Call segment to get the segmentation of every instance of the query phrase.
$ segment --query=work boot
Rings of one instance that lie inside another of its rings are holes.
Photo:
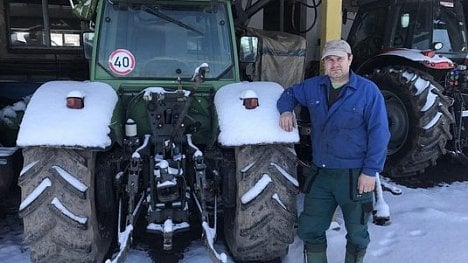
[[[327,245],[305,245],[304,253],[305,259],[304,261],[307,263],[327,263],[326,246]]]
[[[347,244],[346,248],[345,263],[363,263],[363,261],[366,251],[366,249],[360,249],[355,247],[355,246],[348,244]]]

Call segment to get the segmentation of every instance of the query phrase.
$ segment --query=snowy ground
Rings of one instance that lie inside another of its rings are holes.
[[[468,201],[468,169],[460,166],[457,170],[458,177],[465,178],[464,182],[439,183],[435,186],[424,189],[420,188],[414,189],[399,185],[404,194],[396,196],[385,191],[384,196],[391,209],[391,224],[387,226],[378,226],[370,224],[371,243],[364,262],[371,263],[418,262],[431,263],[447,262],[454,263],[464,263],[468,262]],[[22,244],[22,227],[21,222],[11,206],[0,210],[7,215],[0,219],[0,262],[29,263],[29,248]],[[202,242],[196,238],[178,255],[154,257],[154,251],[158,248],[150,248],[151,242],[141,241],[131,250],[126,262],[162,262],[167,263],[172,262],[195,263],[205,263],[210,261]],[[343,227],[338,231],[328,230],[329,243],[328,253],[329,263],[343,262],[345,242],[345,231]],[[302,243],[297,237],[295,241],[290,247],[288,255],[282,259],[282,263],[295,263],[302,262]],[[219,240],[215,246],[221,251],[226,251],[226,246]],[[450,174],[453,170],[440,170],[436,173]],[[300,194],[297,207],[301,208],[302,195]],[[340,218],[337,222],[342,223]]]

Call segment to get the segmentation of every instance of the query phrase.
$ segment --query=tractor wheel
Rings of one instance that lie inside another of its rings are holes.
[[[269,261],[285,255],[289,245],[294,239],[294,226],[297,220],[296,197],[298,190],[298,183],[296,177],[296,156],[292,145],[250,145],[236,148],[235,157],[235,172],[224,174],[236,180],[225,180],[224,184],[228,181],[238,187],[233,191],[228,192],[232,194],[235,193],[236,197],[233,207],[226,207],[224,213],[225,239],[232,254],[236,261]]]
[[[24,238],[31,250],[31,262],[102,262],[111,242],[112,237],[103,225],[99,225],[95,197],[95,175],[96,153],[89,151],[84,151],[68,149],[33,147],[23,149],[24,161],[24,167],[20,175],[19,182],[22,192],[22,200],[19,211],[24,223]]]
[[[383,69],[377,69],[367,77],[375,82],[381,90],[386,102],[391,137],[388,147],[388,154],[385,167],[385,171],[389,177],[402,177],[420,174],[428,167],[436,164],[436,160],[442,155],[446,153],[445,145],[452,137],[449,125],[455,121],[448,109],[452,103],[451,99],[443,95],[443,87],[434,80],[430,75],[413,69],[388,67]]]

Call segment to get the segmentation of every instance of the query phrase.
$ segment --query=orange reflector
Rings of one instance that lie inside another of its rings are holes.
[[[84,106],[84,99],[79,97],[67,97],[66,102],[66,106],[71,109],[82,109]]]
[[[244,99],[243,100],[243,105],[244,105],[246,109],[254,109],[259,106],[258,99],[256,98],[246,98]]]
[[[435,55],[435,51],[433,50],[424,50],[420,52],[422,53],[420,54],[422,54],[428,57],[433,58]]]

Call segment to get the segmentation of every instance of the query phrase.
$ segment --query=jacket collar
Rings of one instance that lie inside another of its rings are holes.
[[[351,70],[350,69],[350,74],[349,81],[342,87],[347,87],[357,90],[358,86],[357,84],[358,80],[357,79],[357,75]],[[322,86],[330,87],[331,86],[331,82],[328,76],[324,75],[323,74],[319,84]]]

